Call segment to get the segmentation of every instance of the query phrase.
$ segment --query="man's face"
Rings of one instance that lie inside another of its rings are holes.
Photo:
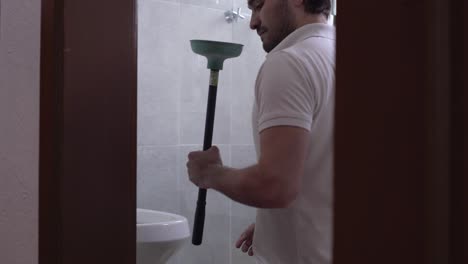
[[[293,15],[288,4],[288,0],[248,0],[249,9],[253,10],[250,23],[251,30],[256,30],[262,41],[264,50],[268,53],[272,50],[287,36],[294,31],[293,19]]]

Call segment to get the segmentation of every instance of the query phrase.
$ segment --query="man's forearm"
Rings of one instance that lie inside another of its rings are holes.
[[[274,185],[274,182],[269,180],[267,175],[263,173],[258,164],[250,167],[242,169],[235,169],[223,166],[219,166],[216,170],[216,172],[210,181],[210,187],[224,194],[230,198],[240,203],[251,206],[261,208],[283,208],[285,205],[281,196],[281,189]]]

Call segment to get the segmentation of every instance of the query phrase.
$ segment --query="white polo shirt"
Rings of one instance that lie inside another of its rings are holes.
[[[264,129],[275,126],[296,126],[310,131],[311,142],[299,193],[296,200],[286,209],[258,209],[256,219],[253,247],[257,263],[266,264],[330,264],[332,255],[332,216],[333,194],[332,190],[333,170],[333,130],[335,86],[335,27],[319,23],[306,25],[293,32],[268,54],[264,63],[260,69],[256,81],[253,117],[254,142],[259,156],[259,133]]]

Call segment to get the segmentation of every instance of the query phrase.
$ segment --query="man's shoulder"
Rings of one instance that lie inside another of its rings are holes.
[[[296,69],[302,69],[303,73],[312,73],[319,72],[325,68],[334,68],[335,58],[335,41],[332,39],[312,36],[296,43],[289,47],[277,52],[270,57],[275,58],[272,62],[277,63],[280,61],[287,61],[291,67],[293,64]]]
[[[275,53],[269,54],[269,55],[266,59],[263,66],[266,67],[272,67],[270,66],[279,67],[289,67],[292,65],[299,63],[301,59],[300,55],[295,52],[294,49],[288,48],[282,50],[274,52]]]
[[[268,55],[265,61],[265,64],[269,64],[273,63],[275,64],[290,63],[302,64],[310,58],[314,58],[319,57],[323,55],[323,53],[333,52],[334,46],[328,43],[323,43],[329,40],[311,37],[296,43],[293,45],[284,49],[275,52]]]
[[[290,73],[291,71],[296,72],[298,70],[303,68],[302,64],[301,59],[298,55],[293,52],[291,52],[287,49],[282,49],[284,50],[277,51],[269,55],[266,59],[261,67],[259,74],[264,75],[280,77],[283,73],[287,72]]]

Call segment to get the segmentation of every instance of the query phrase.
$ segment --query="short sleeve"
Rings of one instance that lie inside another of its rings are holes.
[[[261,70],[261,78],[257,85],[256,97],[258,108],[258,130],[259,132],[267,128],[275,126],[294,126],[303,128],[309,131],[311,130],[315,107],[314,88],[309,80],[309,74],[301,64],[299,59],[288,53],[281,51],[271,55],[265,62]]]

